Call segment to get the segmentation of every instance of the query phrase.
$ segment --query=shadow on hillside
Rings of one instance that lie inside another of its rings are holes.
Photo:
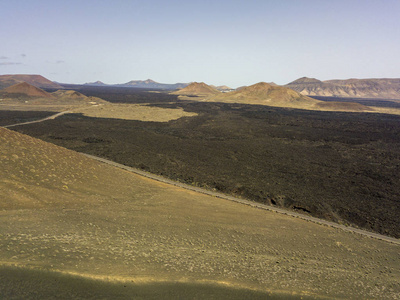
[[[145,284],[123,283],[115,283],[89,279],[76,276],[61,274],[56,272],[40,270],[29,270],[23,268],[0,266],[0,298],[5,299],[106,299],[300,299],[300,296],[295,296],[284,294],[277,295],[244,289],[231,288],[209,284],[185,283],[157,283],[159,282]],[[301,299],[317,299],[303,296]]]

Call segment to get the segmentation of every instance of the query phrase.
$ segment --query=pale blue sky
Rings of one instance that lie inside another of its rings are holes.
[[[314,77],[322,80],[331,79],[400,77],[400,0],[204,0],[198,1],[184,0],[111,0],[51,0],[0,0],[0,74],[40,74],[52,80],[67,83],[82,83],[99,80],[108,83],[119,83],[148,78],[164,83],[199,81],[219,85],[224,84],[234,87],[251,84],[262,81],[284,84],[303,76]]]

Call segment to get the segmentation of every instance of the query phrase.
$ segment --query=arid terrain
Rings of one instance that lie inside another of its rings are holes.
[[[268,204],[298,211],[341,223],[348,224],[396,237],[400,235],[399,210],[400,180],[398,144],[399,117],[394,115],[363,113],[323,112],[263,106],[185,101],[179,102],[169,99],[157,104],[165,95],[152,93],[153,107],[185,110],[198,115],[167,122],[145,122],[141,121],[86,117],[79,114],[68,114],[46,122],[17,127],[13,129],[71,149],[104,157],[114,161],[166,176],[172,179]],[[115,94],[102,93],[104,99],[111,100]]]
[[[129,0],[73,1],[0,1],[0,164],[0,300],[340,300],[400,300],[400,0],[371,1],[273,1],[263,0],[239,1]]]
[[[298,297],[305,299],[344,298],[364,298],[397,299],[400,292],[399,274],[400,266],[399,246],[305,221],[185,190],[150,180],[92,160],[78,153],[5,129],[0,129],[1,186],[0,251],[1,255],[0,292],[6,298],[53,296],[61,292],[70,297],[128,297],[132,295],[148,298],[193,298],[262,299],[272,295],[272,299]]]
[[[386,113],[400,115],[400,109],[389,107],[373,107],[354,102],[344,101],[333,101],[327,102],[311,98],[289,88],[261,82],[256,84],[238,89],[234,91],[223,93],[216,90],[210,86],[203,83],[194,83],[180,90],[170,93],[174,95],[179,95],[179,100],[193,100],[209,102],[236,103],[241,104],[262,105],[276,107],[280,107],[320,111],[364,112],[377,113]]]
[[[276,207],[399,238],[400,233],[399,212],[400,178],[398,144],[399,116],[363,111],[364,104],[334,98],[321,101],[305,97],[300,100],[337,108],[345,103],[343,109],[353,108],[356,112],[328,112],[240,103],[245,95],[250,102],[273,91],[276,101],[284,103],[298,101],[295,94],[282,97],[282,89],[263,84],[244,88],[240,92],[219,93],[215,95],[236,95],[240,101],[203,101],[205,96],[187,94],[181,101],[177,95],[133,89],[87,86],[74,86],[74,90],[49,91],[50,98],[27,94],[38,90],[23,84],[27,91],[10,96],[0,103],[0,126],[29,122],[49,117],[60,111],[66,113],[54,119],[12,127],[12,131],[0,127],[0,198],[4,200],[0,204],[0,295],[6,298],[50,298],[61,294],[68,298],[121,298],[170,299],[182,298],[227,299],[324,299],[328,298],[400,299],[400,254],[398,239],[385,241],[238,203],[214,196],[219,192]],[[178,186],[156,181],[94,160],[53,144],[103,157],[120,163],[167,177],[178,182]],[[395,102],[368,100],[374,110],[395,108]],[[210,191],[209,195],[185,189],[183,183]],[[16,131],[51,142],[52,144],[15,132]]]

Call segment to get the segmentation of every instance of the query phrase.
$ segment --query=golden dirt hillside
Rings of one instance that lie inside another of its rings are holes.
[[[99,118],[125,119],[126,120],[135,120],[153,122],[167,122],[172,120],[176,120],[182,117],[190,117],[197,116],[197,113],[187,112],[180,108],[162,108],[136,104],[108,104],[96,105],[78,108],[73,110],[74,113],[81,113],[85,116]]]
[[[354,103],[334,102],[327,104],[325,102],[305,96],[289,88],[281,86],[272,85],[264,82],[262,82],[228,93],[224,93],[206,98],[204,101],[219,102],[236,103],[260,105],[265,105],[270,106],[312,110],[339,111],[355,111],[374,112],[375,110],[370,107]]]
[[[193,82],[186,87],[177,91],[171,93],[171,94],[178,95],[199,95],[203,96],[205,95],[220,94],[221,92],[215,88],[212,87],[208,85],[203,82],[197,83],[199,82]]]
[[[201,285],[201,292],[210,291],[205,299],[216,297],[213,291],[220,286],[226,289],[219,299],[261,299],[276,295],[289,299],[292,295],[306,299],[351,298],[356,299],[397,299],[400,292],[400,246],[313,223],[194,192],[159,182],[95,161],[75,152],[5,129],[0,127],[0,296],[19,298],[45,294],[54,297],[90,298],[88,291],[92,286],[115,284],[110,291],[95,289],[95,298],[103,298],[114,290],[114,296],[123,294],[128,298],[150,289],[151,298],[196,298],[197,292],[189,289],[194,284]],[[58,294],[62,284],[59,274],[67,275],[68,287],[63,290],[66,294]],[[168,296],[164,293],[167,283],[174,293]],[[150,288],[159,285],[158,294]],[[134,294],[126,295],[128,290]]]
[[[264,82],[261,82],[232,92],[221,94],[208,98],[207,101],[240,103],[253,104],[257,104],[273,106],[298,107],[307,108],[311,107],[320,101],[304,96],[290,89],[279,86],[274,86]]]
[[[71,99],[79,99],[86,98],[88,97],[79,92],[72,90],[57,90],[57,91],[52,93],[52,95],[53,95],[60,98],[65,97],[67,97]]]
[[[57,99],[59,103],[75,105],[84,104],[108,104],[109,102],[97,97],[89,96],[89,97],[79,92],[72,90],[59,90],[51,94]]]

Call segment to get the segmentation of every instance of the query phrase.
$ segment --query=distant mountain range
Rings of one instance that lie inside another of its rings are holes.
[[[377,98],[396,99],[400,99],[400,79],[359,79],[333,80],[321,81],[314,78],[302,77],[284,86],[295,90],[303,95],[312,96],[341,97],[368,98]]]
[[[400,99],[400,78],[386,79],[358,79],[336,80],[329,80],[323,81],[313,78],[303,77],[283,86],[298,92],[303,95],[308,96],[339,97],[362,98],[389,99]],[[64,84],[51,81],[40,75],[15,74],[13,75],[0,75],[0,89],[24,82],[28,83],[38,88],[45,89],[63,89]],[[150,79],[146,80],[134,80],[121,84],[109,84],[99,81],[85,83],[86,86],[121,87],[131,87],[148,89],[169,90],[176,90],[183,89],[192,83],[179,83],[171,84],[159,83]],[[235,90],[225,86],[209,86],[217,90],[225,92],[230,92]],[[276,86],[276,83],[268,83],[272,86]],[[244,87],[235,89],[239,90]]]
[[[109,85],[104,83],[100,81],[98,81],[90,83],[85,83],[85,85],[94,86],[105,86],[124,87],[132,87],[139,88],[154,89],[171,90],[180,89],[185,87],[189,85],[189,83],[179,83],[171,84],[159,83],[153,80],[149,79],[145,80],[133,80],[126,83]]]
[[[129,87],[142,88],[151,89],[174,90],[182,89],[190,85],[192,83],[179,83],[171,84],[159,83],[151,79],[146,79],[148,80],[133,80],[123,84],[117,84],[109,85],[99,81],[89,83],[85,83],[85,85],[94,86],[104,86],[125,87]],[[221,85],[223,86],[211,86],[214,88],[220,91],[230,91],[235,90],[225,85]]]

